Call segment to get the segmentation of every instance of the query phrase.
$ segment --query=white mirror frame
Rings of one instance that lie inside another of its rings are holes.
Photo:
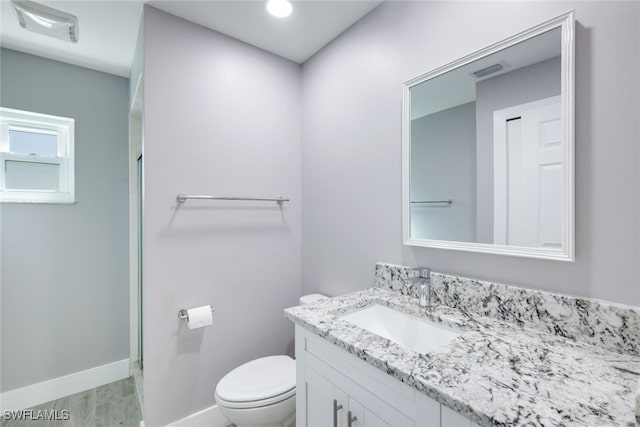
[[[574,160],[575,48],[575,30],[574,11],[571,10],[541,23],[520,33],[403,83],[403,115],[402,160],[403,226],[404,245],[474,252],[574,262],[575,258],[575,231]],[[562,37],[561,44],[561,93],[560,97],[562,120],[561,138],[564,167],[563,174],[563,188],[561,194],[561,244],[559,249],[526,247],[412,238],[410,234],[411,226],[410,182],[411,146],[411,111],[410,88],[459,67],[519,43],[555,28],[561,28]]]

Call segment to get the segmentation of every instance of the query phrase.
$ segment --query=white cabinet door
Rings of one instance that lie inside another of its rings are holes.
[[[336,401],[337,408],[341,408],[336,411],[336,427],[347,427],[347,417],[349,409],[349,405],[350,399],[348,394],[343,391],[334,384],[334,394]]]
[[[391,427],[392,425],[386,422],[377,416],[377,415],[370,411],[365,409],[364,414],[364,420],[366,427]]]
[[[347,413],[344,419],[347,427],[363,427],[367,426],[364,415],[364,407],[357,401],[353,397],[349,396],[348,401]]]
[[[382,405],[376,405],[372,406],[363,406],[361,413],[363,418],[357,417],[363,420],[362,426],[367,427],[401,426],[406,427],[415,427],[415,422],[400,412],[392,408],[387,408]],[[354,427],[359,425],[353,424]]]
[[[333,415],[334,385],[323,377],[311,369],[306,369],[305,373],[306,403],[306,420],[297,420],[297,425],[309,427],[329,427],[334,426],[333,421]]]
[[[414,422],[393,408],[389,408],[381,401],[369,408],[360,403],[357,391],[351,390],[352,394],[348,394],[322,375],[307,366],[305,370],[305,392],[306,420],[297,419],[297,426],[316,427],[384,427],[399,426],[406,427],[415,426]],[[363,388],[361,393],[368,393]],[[365,398],[370,401],[372,396]]]
[[[345,419],[347,427],[390,427],[394,425],[406,425],[404,424],[393,424],[392,420],[385,420],[368,408],[367,408],[360,404],[357,400],[350,396],[349,399],[348,411]],[[400,420],[396,422],[406,422],[406,420]],[[349,419],[351,419],[351,424],[349,425]]]

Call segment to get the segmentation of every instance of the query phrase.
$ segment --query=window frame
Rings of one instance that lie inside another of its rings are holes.
[[[75,203],[74,154],[74,133],[75,119],[0,107],[0,202],[19,203],[36,203],[69,204]],[[6,188],[6,165],[8,161],[16,162],[53,164],[59,166],[59,190],[18,190]],[[57,136],[57,156],[37,154],[12,153],[10,149],[9,130],[37,133],[52,134]]]

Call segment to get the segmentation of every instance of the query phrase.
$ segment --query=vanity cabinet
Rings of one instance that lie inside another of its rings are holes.
[[[297,427],[430,427],[472,427],[471,420],[441,405],[432,399],[384,373],[341,348],[296,325],[296,367],[297,371],[296,406],[296,423]]]
[[[407,420],[394,419],[394,414],[385,414],[381,416],[359,403],[354,397],[349,395],[313,369],[306,369],[306,397],[305,404],[307,413],[306,420],[308,426],[325,426],[348,427],[354,426],[382,427],[394,425],[394,421],[398,422]]]

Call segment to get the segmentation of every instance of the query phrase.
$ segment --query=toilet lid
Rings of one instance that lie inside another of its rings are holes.
[[[268,399],[285,393],[295,388],[295,361],[290,357],[282,355],[261,358],[248,362],[231,371],[220,380],[216,388],[216,394],[225,401],[232,402],[244,402]]]

